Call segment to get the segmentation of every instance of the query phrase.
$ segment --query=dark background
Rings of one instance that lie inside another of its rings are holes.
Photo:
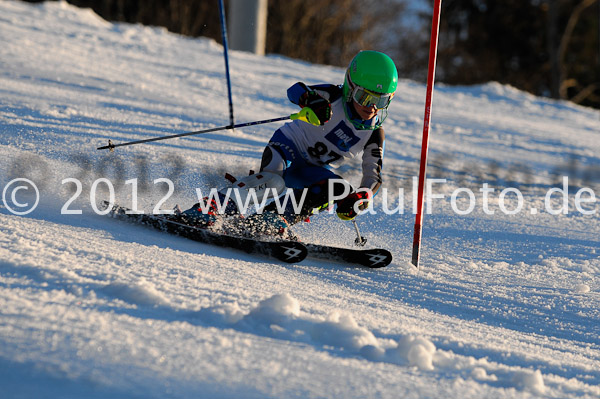
[[[600,108],[600,0],[443,0],[442,8],[436,81],[451,84],[467,85],[495,81],[511,85],[537,95],[568,100],[582,105]],[[433,0],[423,0],[424,11],[414,11],[415,0],[269,0],[266,53],[274,53],[315,63],[345,66],[359,49],[375,49],[388,53],[396,63],[401,77],[424,81],[426,76]],[[107,20],[162,26],[173,32],[191,36],[205,36],[222,43],[217,0],[68,0],[73,5],[90,8]]]

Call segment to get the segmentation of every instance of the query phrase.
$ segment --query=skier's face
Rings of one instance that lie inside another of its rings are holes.
[[[363,106],[359,104],[355,101],[352,101],[355,110],[359,117],[363,120],[369,120],[373,118],[377,115],[378,111],[378,110],[374,105],[370,106]]]

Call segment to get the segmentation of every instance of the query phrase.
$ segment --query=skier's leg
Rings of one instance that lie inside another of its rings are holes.
[[[264,150],[261,161],[260,171],[264,171],[269,172],[283,176],[284,171],[286,166],[286,162],[281,153],[273,146],[267,145]]]
[[[297,161],[287,168],[284,174],[286,186],[294,188],[292,194],[294,199],[288,198],[284,205],[283,201],[271,203],[265,210],[279,213],[292,225],[307,219],[316,212],[318,212],[328,208],[330,199],[334,197],[340,197],[346,189],[345,185],[350,185],[344,179],[330,170],[321,166],[311,165],[302,161]],[[300,205],[298,213],[298,207],[294,205]]]

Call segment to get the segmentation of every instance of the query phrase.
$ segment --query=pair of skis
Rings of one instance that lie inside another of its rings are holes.
[[[261,255],[274,258],[287,263],[299,263],[307,257],[318,258],[333,261],[364,266],[370,268],[380,268],[389,265],[392,260],[392,256],[390,252],[384,249],[377,248],[371,249],[358,249],[335,247],[324,245],[303,243],[295,241],[268,241],[217,233],[206,229],[188,225],[172,220],[160,215],[153,215],[134,213],[130,209],[117,205],[113,205],[109,214],[115,218],[150,226],[158,230],[200,242],[243,251],[247,253]],[[105,210],[112,205],[105,200],[103,204]]]

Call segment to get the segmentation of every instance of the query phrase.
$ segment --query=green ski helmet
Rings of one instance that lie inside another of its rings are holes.
[[[390,57],[381,52],[367,50],[369,51],[360,51],[351,61],[346,71],[343,87],[343,94],[346,102],[350,102],[353,100],[362,105],[369,106],[374,106],[382,111],[375,126],[361,124],[353,119],[353,124],[360,129],[374,129],[380,126],[387,116],[387,109],[396,90],[398,81],[398,74],[394,63]]]

